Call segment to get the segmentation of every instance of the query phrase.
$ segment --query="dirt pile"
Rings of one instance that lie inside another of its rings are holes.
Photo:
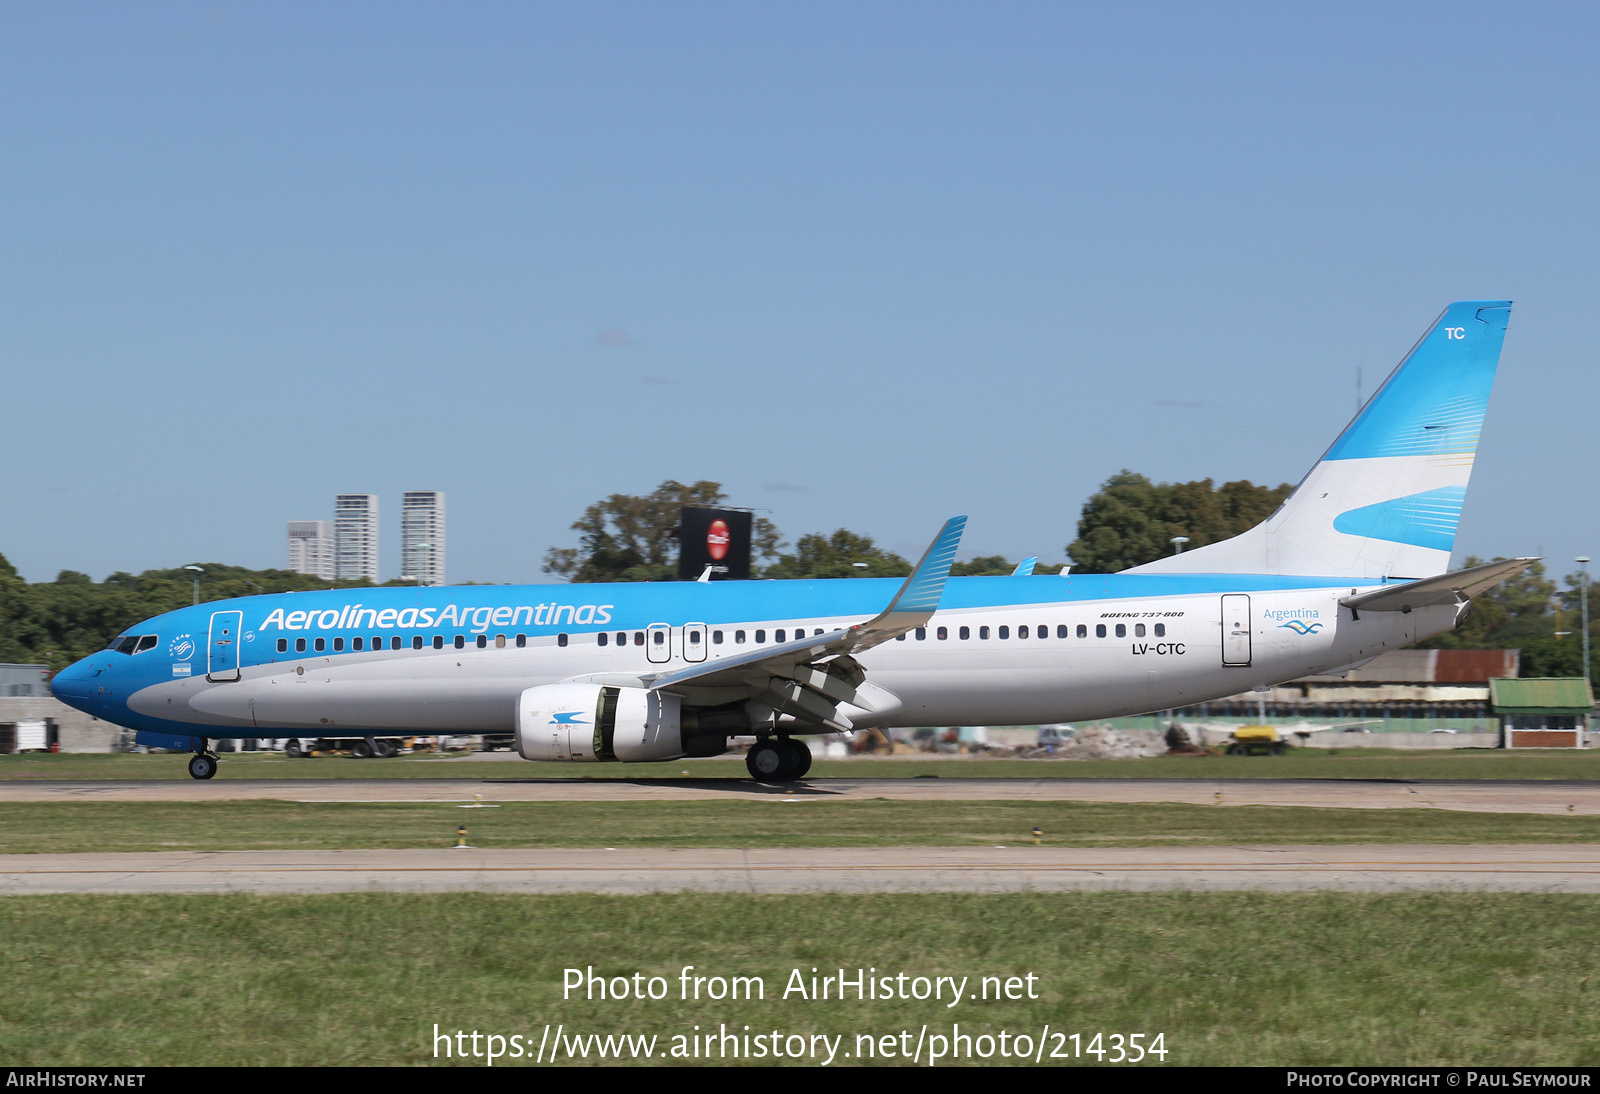
[[[1080,730],[1058,748],[1055,754],[1060,759],[1127,759],[1160,756],[1169,750],[1163,735],[1160,731],[1130,730],[1121,731],[1099,726],[1092,726]]]

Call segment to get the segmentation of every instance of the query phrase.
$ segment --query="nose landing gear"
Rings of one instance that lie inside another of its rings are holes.
[[[216,774],[218,767],[218,757],[207,751],[194,754],[189,761],[188,770],[192,778],[199,780],[206,780],[211,778]]]
[[[764,738],[751,748],[746,757],[747,769],[756,781],[766,783],[780,783],[803,778],[810,768],[812,760],[810,749],[803,743],[787,737],[775,738]]]

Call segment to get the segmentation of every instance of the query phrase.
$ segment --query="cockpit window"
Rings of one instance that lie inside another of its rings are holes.
[[[113,638],[106,649],[130,655],[154,648],[158,644],[159,638],[154,635],[138,636],[124,635]]]

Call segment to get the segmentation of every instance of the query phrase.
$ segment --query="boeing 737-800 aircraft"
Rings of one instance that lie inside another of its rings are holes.
[[[1114,574],[949,578],[965,518],[949,520],[905,583],[882,579],[350,589],[257,596],[185,608],[143,622],[53,678],[55,696],[102,719],[133,727],[141,744],[191,751],[190,774],[205,779],[215,774],[214,738],[509,733],[528,760],[653,761],[724,753],[732,736],[755,736],[746,762],[753,777],[771,782],[803,776],[811,753],[795,736],[876,727],[1081,721],[1185,706],[1302,676],[1339,670],[1453,628],[1474,596],[1527,566],[1528,558],[1446,573],[1509,314],[1509,301],[1450,305],[1274,515],[1235,538]]]

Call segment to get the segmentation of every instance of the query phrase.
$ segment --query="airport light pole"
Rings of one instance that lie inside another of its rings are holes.
[[[1586,683],[1591,682],[1590,647],[1590,635],[1588,605],[1588,596],[1589,578],[1587,567],[1590,560],[1589,556],[1579,556],[1575,559],[1580,565],[1581,578],[1580,591],[1582,637],[1582,663],[1583,675]]]
[[[196,572],[193,581],[193,604],[198,606],[199,600],[199,595],[200,575],[204,573],[204,568],[194,565],[186,565],[183,569]]]

